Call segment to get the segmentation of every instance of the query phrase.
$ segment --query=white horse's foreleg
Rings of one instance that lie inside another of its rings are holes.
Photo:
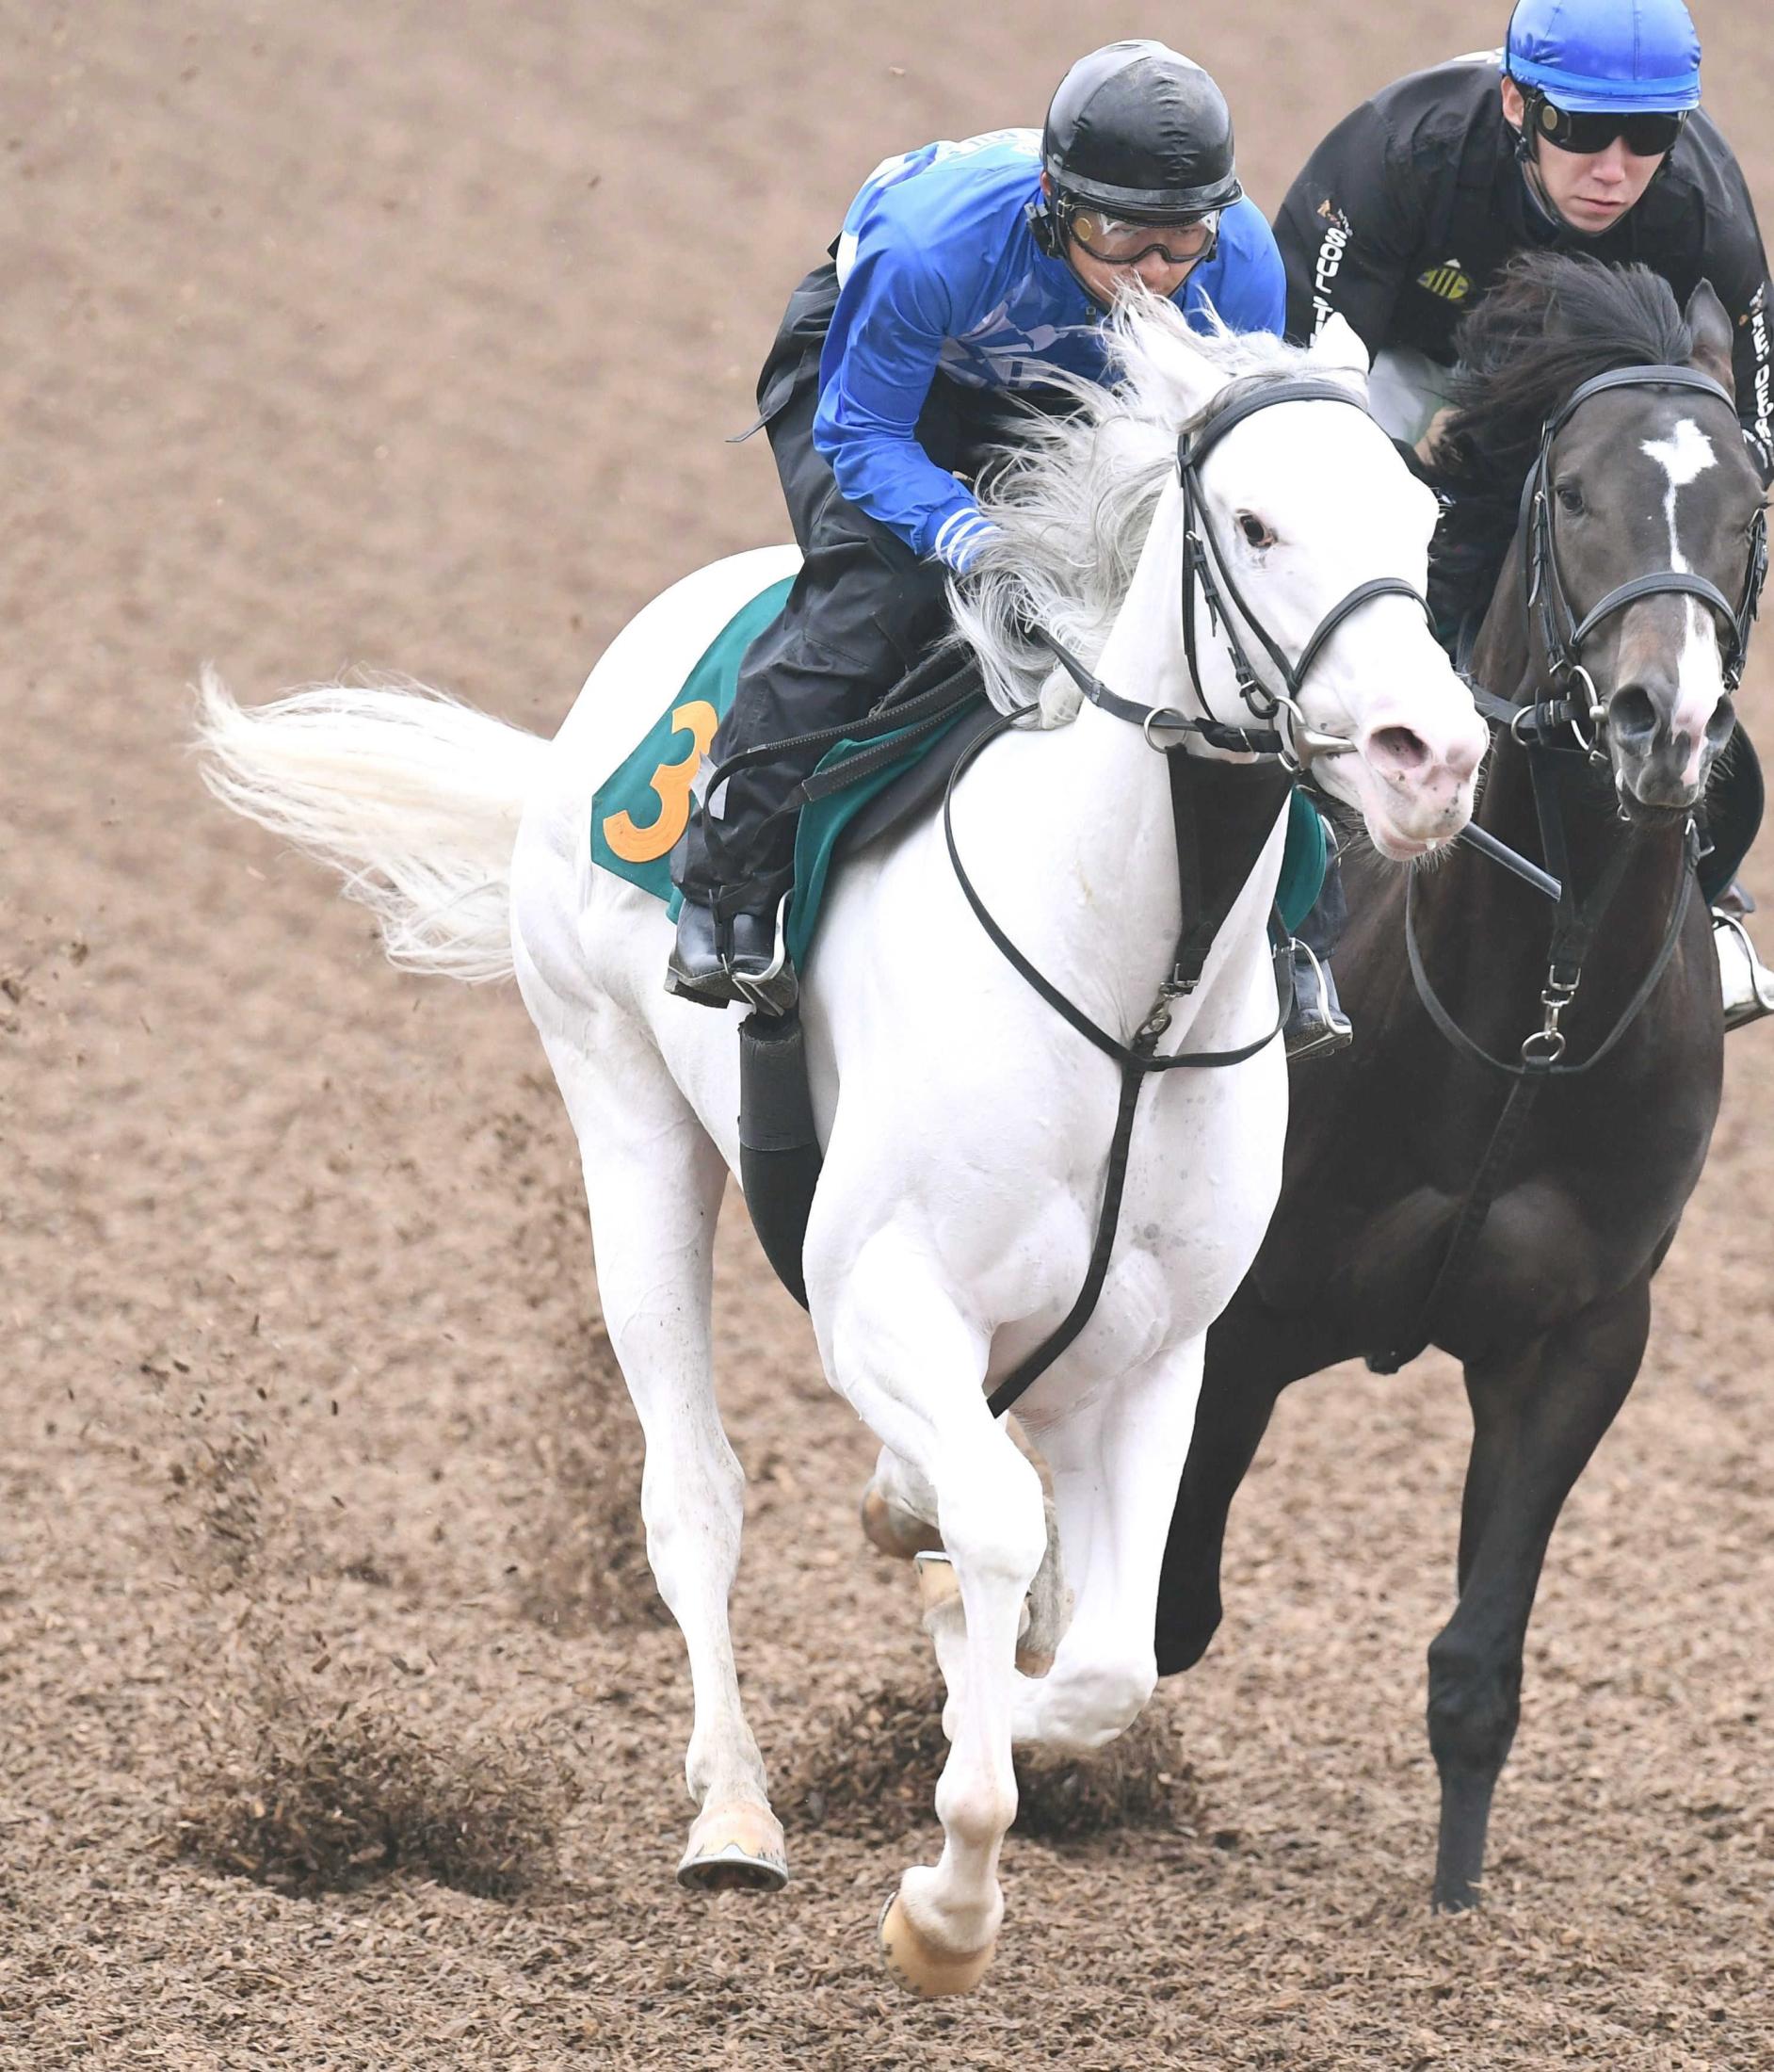
[[[882,1440],[935,1494],[938,1527],[959,1588],[959,1604],[934,1608],[929,1618],[951,1696],[945,1714],[953,1743],[935,1794],[945,1842],[937,1866],[908,1869],[882,1925],[883,1950],[895,1979],[919,1993],[961,1991],[976,1982],[991,1959],[1002,1914],[996,1862],[1018,1802],[1009,1749],[1013,1660],[1025,1594],[1041,1560],[1046,1538],[1039,1477],[987,1409],[981,1391],[988,1350],[981,1334],[933,1282],[928,1255],[890,1230],[873,1236],[843,1276],[829,1331],[831,1371],[844,1394]]]
[[[1015,1742],[1073,1756],[1099,1747],[1133,1724],[1155,1687],[1154,1621],[1161,1563],[1180,1480],[1191,1438],[1201,1377],[1204,1336],[1169,1350],[1049,1422],[1028,1421],[1052,1473],[1060,1540],[1075,1594],[1072,1616],[1045,1678],[1017,1680],[1013,1732]]]
[[[740,1553],[744,1476],[721,1425],[713,1385],[710,1321],[713,1239],[725,1177],[724,1163],[644,1033],[612,1007],[589,1017],[551,1016],[534,996],[540,983],[526,972],[526,989],[581,1145],[604,1321],[643,1428],[646,1446],[641,1497],[652,1572],[685,1642],[694,1692],[694,1724],[685,1766],[689,1790],[701,1808],[677,1874],[683,1884],[778,1888],[787,1880],[782,1831],[769,1805],[765,1766],[742,1708],[727,1609]]]

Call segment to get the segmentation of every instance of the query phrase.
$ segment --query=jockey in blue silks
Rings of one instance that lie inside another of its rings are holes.
[[[1734,396],[1747,444],[1766,479],[1774,458],[1774,287],[1747,184],[1730,146],[1701,107],[1701,43],[1684,0],[1519,0],[1502,51],[1471,55],[1398,80],[1358,107],[1325,137],[1287,192],[1275,223],[1288,281],[1287,335],[1304,343],[1335,314],[1351,323],[1376,359],[1369,393],[1377,414],[1433,471],[1437,415],[1446,401],[1458,324],[1518,252],[1552,250],[1647,266],[1685,302],[1701,279],[1711,282],[1734,327]],[[1774,1006],[1774,976],[1757,959],[1739,916],[1747,903],[1730,879],[1760,824],[1762,780],[1742,727],[1734,753],[1721,761],[1708,806],[1712,852],[1701,882],[1715,901],[1728,1028],[1757,1018]],[[1334,942],[1341,897],[1333,881],[1326,906],[1300,932],[1323,952]],[[1327,975],[1323,1013],[1327,1048],[1348,1036]]]
[[[1109,379],[1102,325],[1125,283],[1135,279],[1173,300],[1195,325],[1282,332],[1285,283],[1273,235],[1237,179],[1225,99],[1205,71],[1158,42],[1112,43],[1074,64],[1055,94],[1043,131],[1009,130],[924,147],[879,166],[852,202],[831,257],[797,288],[759,380],[758,399],[804,561],[780,619],[752,643],[710,760],[862,719],[944,631],[946,581],[965,570],[988,526],[970,482],[992,446],[1015,443],[1035,411],[1071,407],[1054,375]],[[790,878],[799,788],[820,752],[772,754],[730,776],[693,820],[673,866],[685,901],[666,983],[677,996],[717,1006],[740,998],[771,1012],[784,1012],[797,996],[779,918]]]

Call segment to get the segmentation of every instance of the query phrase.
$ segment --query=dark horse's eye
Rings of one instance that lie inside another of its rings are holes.
[[[1556,494],[1559,507],[1564,511],[1573,516],[1582,514],[1586,508],[1582,489],[1577,483],[1570,481],[1562,481],[1556,485]]]
[[[1245,511],[1237,514],[1237,523],[1247,543],[1256,551],[1266,549],[1275,543],[1276,534],[1253,512]]]

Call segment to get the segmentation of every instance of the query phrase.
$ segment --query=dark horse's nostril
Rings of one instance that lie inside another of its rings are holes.
[[[1371,736],[1368,744],[1368,756],[1392,773],[1414,772],[1424,768],[1430,760],[1430,752],[1420,737],[1409,728],[1395,725],[1379,729]]]
[[[1656,706],[1650,693],[1641,687],[1629,685],[1616,691],[1608,706],[1608,727],[1618,744],[1623,749],[1639,755],[1649,754],[1655,742],[1659,723]]]

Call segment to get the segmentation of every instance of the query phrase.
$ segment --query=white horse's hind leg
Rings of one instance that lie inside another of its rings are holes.
[[[978,1331],[932,1280],[928,1255],[890,1229],[877,1232],[840,1275],[830,1321],[830,1365],[840,1388],[888,1448],[935,1492],[938,1526],[959,1586],[960,1609],[933,1613],[933,1636],[950,1690],[951,1749],[935,1794],[945,1842],[937,1866],[909,1869],[881,1925],[883,1950],[894,1977],[914,1992],[965,1991],[989,1965],[1002,1915],[996,1863],[1017,1803],[1009,1745],[1013,1659],[1025,1594],[1041,1561],[1045,1540],[1040,1478],[990,1414],[980,1391],[988,1350]]]
[[[580,1142],[605,1325],[644,1430],[645,1458],[641,1497],[650,1562],[660,1592],[685,1639],[696,1712],[685,1771],[700,1809],[677,1874],[685,1885],[778,1888],[787,1881],[783,1833],[769,1805],[764,1764],[741,1707],[727,1605],[739,1561],[744,1476],[721,1426],[713,1385],[710,1321],[713,1238],[727,1169],[643,1031],[613,1006],[549,1012],[555,996],[520,958],[524,988]]]
[[[1018,1679],[1014,1711],[1014,1740],[1056,1755],[1078,1756],[1102,1746],[1137,1719],[1155,1686],[1154,1621],[1160,1569],[1177,1489],[1193,1431],[1205,1340],[1199,1336],[1161,1355],[1050,1422],[1031,1426],[1052,1472],[1059,1531],[1076,1600],[1051,1669],[1040,1681]]]
[[[864,1535],[877,1549],[894,1559],[910,1560],[922,1553],[941,1551],[942,1540],[935,1524],[937,1498],[932,1487],[889,1449],[883,1448],[862,1500],[861,1516]],[[1005,1418],[1005,1429],[1042,1476],[1047,1547],[1028,1595],[1026,1613],[1015,1665],[1028,1675],[1043,1675],[1051,1663],[1069,1612],[1070,1599],[1064,1581],[1055,1510],[1042,1462],[1013,1416]]]
[[[941,1550],[941,1537],[935,1526],[936,1499],[934,1489],[890,1449],[883,1448],[862,1500],[861,1518],[865,1536],[879,1552],[905,1561],[922,1552]]]

